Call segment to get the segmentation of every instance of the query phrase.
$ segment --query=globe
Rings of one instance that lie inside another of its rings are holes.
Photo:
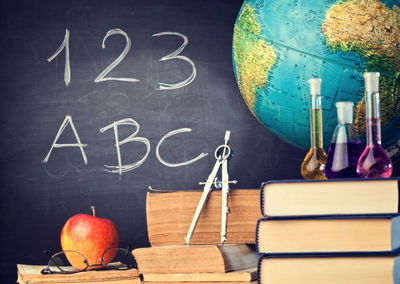
[[[239,12],[234,28],[232,53],[235,76],[241,93],[245,102],[252,113],[266,128],[288,143],[305,150],[310,149],[310,105],[308,79],[314,77],[322,78],[321,93],[323,125],[324,149],[328,150],[333,132],[337,124],[336,101],[354,101],[354,124],[362,140],[365,144],[365,114],[364,81],[362,74],[366,71],[380,72],[380,107],[382,142],[385,148],[400,139],[400,1],[356,0],[327,0],[321,1],[299,0],[245,0]]]

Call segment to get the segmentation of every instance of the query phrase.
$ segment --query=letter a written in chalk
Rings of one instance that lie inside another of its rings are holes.
[[[79,136],[73,123],[72,118],[70,115],[66,115],[66,116],[58,131],[53,143],[47,155],[42,162],[47,163],[52,152],[53,148],[72,147],[79,147],[85,164],[87,164],[87,158],[83,148],[87,146],[87,144],[82,144],[80,140]],[[64,130],[67,126],[68,124],[70,125],[72,129],[77,142],[78,143],[68,144],[57,144],[57,142]]]

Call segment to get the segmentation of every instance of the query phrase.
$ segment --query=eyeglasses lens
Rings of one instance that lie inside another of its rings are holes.
[[[53,272],[58,273],[72,273],[80,271],[86,269],[88,265],[86,260],[85,257],[78,253],[73,251],[69,251],[64,252],[61,252],[54,255],[53,255],[48,264],[49,269]]]
[[[136,267],[136,263],[134,258],[131,252],[125,249],[119,248],[113,248],[106,251],[105,251],[102,257],[102,265],[109,269],[120,269],[118,270],[130,269]]]

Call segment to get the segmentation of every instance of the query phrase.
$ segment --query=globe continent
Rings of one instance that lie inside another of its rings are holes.
[[[381,73],[380,82],[380,105],[382,129],[382,141],[385,147],[400,139],[400,14],[399,1],[358,0],[324,1],[294,0],[245,0],[235,23],[233,41],[233,57],[235,76],[243,98],[253,115],[272,132],[285,141],[304,150],[310,148],[309,91],[307,80],[313,77],[322,77],[322,96],[324,148],[328,149],[337,120],[335,102],[340,101],[353,101],[355,105],[354,110],[354,123],[361,136],[365,135],[365,120],[364,81],[362,75],[364,71],[377,71]]]

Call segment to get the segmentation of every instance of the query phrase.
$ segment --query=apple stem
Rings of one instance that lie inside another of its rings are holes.
[[[91,208],[93,216],[95,216],[95,206],[91,206]]]

